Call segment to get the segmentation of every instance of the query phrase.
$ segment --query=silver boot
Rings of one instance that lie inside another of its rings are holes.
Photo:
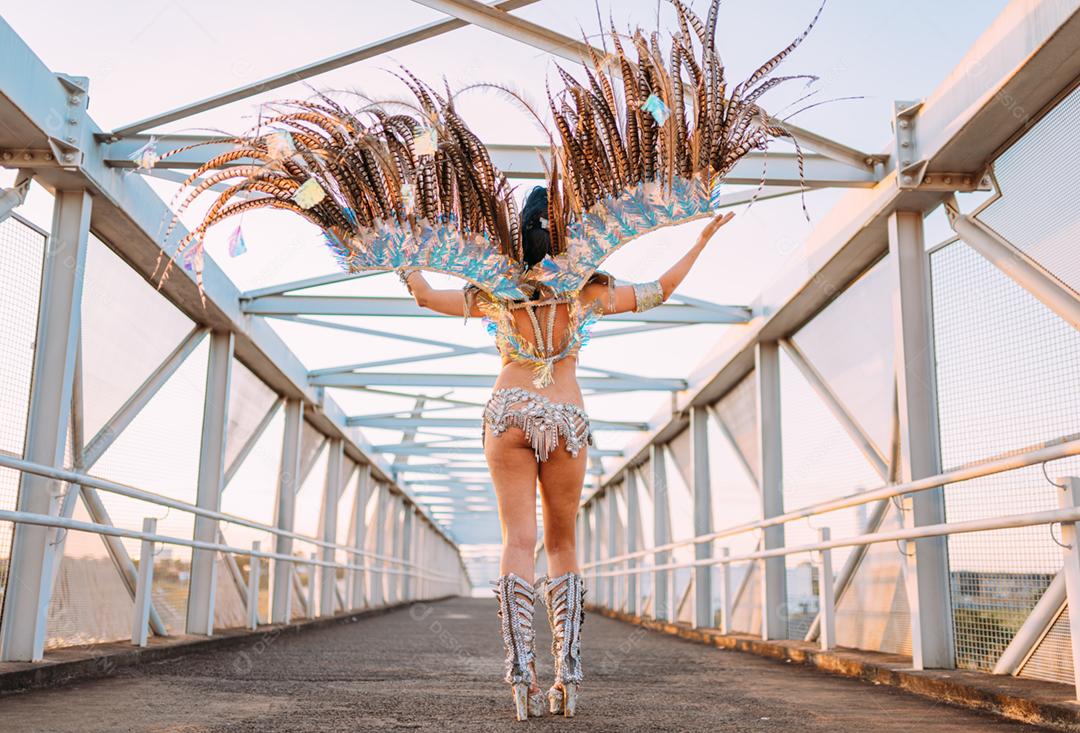
[[[492,582],[499,606],[498,613],[501,620],[501,630],[506,652],[505,669],[505,681],[511,684],[517,720],[522,721],[531,716],[536,717],[544,714],[544,697],[541,691],[530,693],[530,687],[538,687],[535,670],[535,650],[533,620],[536,592],[534,586],[512,572]]]
[[[555,681],[548,693],[551,713],[561,713],[567,717],[572,717],[576,711],[578,688],[583,678],[583,674],[580,656],[580,632],[584,619],[584,587],[583,578],[579,573],[570,572],[553,579],[544,578],[543,595],[552,631],[552,651],[555,661]]]

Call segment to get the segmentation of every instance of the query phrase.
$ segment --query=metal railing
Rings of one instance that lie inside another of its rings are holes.
[[[732,563],[754,562],[763,564],[767,559],[817,552],[820,648],[827,650],[836,647],[835,616],[836,599],[830,550],[838,548],[866,546],[886,542],[906,543],[915,540],[967,533],[1060,523],[1070,629],[1073,640],[1080,640],[1080,556],[1076,523],[1080,521],[1080,477],[1063,477],[1058,509],[873,532],[833,539],[828,527],[819,528],[819,542],[760,550],[737,555],[730,554],[728,548],[720,548],[719,556],[680,562],[656,562],[655,558],[676,548],[699,545],[842,509],[895,498],[909,499],[912,494],[1080,454],[1080,439],[1074,439],[922,478],[817,503],[776,516],[672,542],[583,564],[584,573],[596,583],[600,579],[654,573],[654,589],[665,583],[670,604],[663,611],[668,621],[675,621],[674,570],[720,566],[720,633],[731,633],[732,601],[730,570]],[[1080,700],[1080,644],[1072,644],[1077,692]],[[915,581],[915,564],[909,561],[906,578],[909,588]],[[614,587],[599,595],[614,607]],[[765,583],[761,583],[761,609],[765,609]],[[762,622],[762,638],[768,640],[767,625]],[[651,556],[655,559],[651,565],[637,562]],[[654,609],[654,617],[660,618],[661,609]],[[915,655],[915,667],[922,668]],[[622,566],[603,571],[606,566]],[[764,567],[758,568],[764,579]],[[918,611],[912,609],[913,621]]]
[[[289,585],[300,566],[307,570],[307,597],[304,601],[306,618],[315,618],[316,568],[360,574],[361,582],[370,579],[381,583],[384,576],[397,576],[426,581],[422,589],[405,582],[393,601],[416,600],[460,592],[463,581],[461,573],[449,573],[426,569],[422,564],[294,532],[226,513],[209,510],[189,503],[72,470],[58,469],[0,453],[0,468],[7,468],[83,487],[92,488],[218,521],[233,524],[348,554],[362,559],[360,563],[322,560],[313,552],[307,558],[262,550],[260,541],[253,541],[251,548],[247,548],[157,533],[157,518],[144,517],[141,530],[23,511],[0,510],[0,521],[93,533],[141,542],[132,621],[132,643],[147,646],[152,593],[154,559],[159,543],[251,558],[244,592],[248,628],[255,631],[260,623],[258,603],[261,575],[261,559],[285,564],[290,568]],[[346,599],[342,604],[343,610],[355,610]],[[380,593],[381,600],[388,602],[387,594]],[[321,615],[328,615],[327,609],[320,609]]]

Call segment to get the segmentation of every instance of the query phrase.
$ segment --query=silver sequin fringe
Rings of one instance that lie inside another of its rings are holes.
[[[573,458],[577,456],[582,447],[594,444],[588,416],[580,407],[571,403],[555,402],[546,397],[520,387],[496,389],[484,408],[484,424],[490,425],[493,435],[498,436],[510,427],[517,427],[523,430],[533,449],[538,461],[546,461],[552,451],[558,446],[559,437],[563,438],[565,448]],[[482,427],[482,443],[485,432]]]

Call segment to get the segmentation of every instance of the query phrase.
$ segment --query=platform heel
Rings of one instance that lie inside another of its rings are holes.
[[[576,714],[579,686],[583,678],[580,645],[580,634],[584,619],[584,608],[583,603],[585,591],[582,575],[570,572],[553,579],[544,579],[542,594],[547,609],[552,635],[552,652],[555,662],[555,680],[548,692],[549,709],[551,713],[572,717]]]
[[[519,722],[531,717],[544,715],[544,697],[537,684],[535,669],[535,654],[533,618],[537,592],[532,585],[512,572],[492,582],[497,600],[503,640],[506,653],[505,668],[505,681],[511,685],[516,717]],[[530,688],[536,688],[536,692],[530,692]]]

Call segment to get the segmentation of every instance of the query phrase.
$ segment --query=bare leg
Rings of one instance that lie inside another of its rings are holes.
[[[485,453],[497,498],[502,538],[502,552],[500,564],[500,575],[514,573],[531,584],[535,579],[535,550],[537,535],[536,510],[537,465],[535,455],[522,430],[518,428],[509,428],[499,437],[493,435],[485,424]],[[534,663],[530,664],[532,680],[529,689],[530,697],[541,694]],[[543,704],[541,695],[539,705]]]
[[[534,554],[537,536],[536,510],[537,463],[532,449],[520,428],[509,428],[500,437],[493,436],[486,425],[485,453],[497,498],[502,537],[501,575],[511,572],[530,582],[534,581],[535,563]]]
[[[548,560],[548,574],[553,578],[568,572],[579,572],[576,548],[576,519],[579,507],[587,465],[587,450],[583,449],[574,458],[560,445],[539,468],[540,489],[544,524],[544,544]]]
[[[580,659],[577,652],[580,624],[580,579],[576,548],[576,521],[587,465],[587,450],[581,450],[574,458],[560,445],[539,468],[544,526],[544,543],[548,558],[549,576],[559,582],[553,586],[549,583],[546,601],[553,635],[555,639],[556,671],[555,680],[548,693],[550,711],[570,717],[575,714],[578,685],[581,679]]]

